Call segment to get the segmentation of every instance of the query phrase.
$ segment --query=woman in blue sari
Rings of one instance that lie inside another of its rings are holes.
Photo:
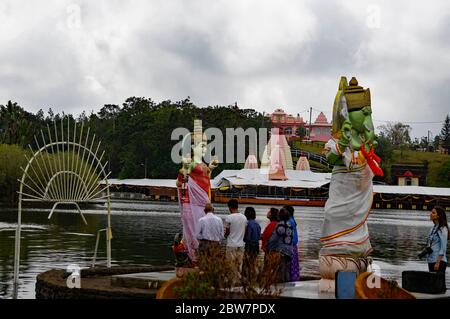
[[[298,257],[298,240],[297,223],[294,218],[294,209],[291,205],[287,205],[283,207],[288,211],[290,216],[289,221],[293,229],[293,253],[291,262],[290,275],[290,280],[291,282],[300,280],[299,258]]]

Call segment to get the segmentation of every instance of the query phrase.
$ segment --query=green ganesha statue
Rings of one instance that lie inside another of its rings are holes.
[[[372,250],[368,229],[366,222],[372,205],[373,189],[372,179],[374,175],[382,175],[383,173],[379,166],[380,160],[374,152],[376,141],[372,119],[370,90],[362,88],[354,76],[348,84],[346,77],[341,77],[333,108],[333,117],[332,138],[325,144],[324,151],[329,162],[334,165],[329,190],[329,198],[326,202],[319,257],[319,271],[321,275],[320,291],[334,291],[334,281],[336,271],[356,271],[358,274],[367,270],[370,262],[369,255]]]

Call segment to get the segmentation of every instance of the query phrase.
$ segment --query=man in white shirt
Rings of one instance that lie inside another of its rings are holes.
[[[239,212],[238,203],[236,199],[232,199],[228,202],[228,206],[230,213],[226,218],[226,225],[225,236],[227,237],[227,241],[226,252],[227,260],[233,268],[232,271],[233,280],[234,284],[241,276],[241,271],[244,253],[244,249],[245,245],[244,241],[244,237],[247,224],[247,219],[244,215]]]
[[[201,269],[205,269],[205,264],[212,261],[207,259],[215,258],[220,256],[220,241],[224,238],[224,234],[223,223],[222,219],[214,214],[214,207],[209,203],[205,205],[204,210],[206,215],[199,219],[196,231],[196,237],[199,242],[198,252],[199,258],[199,266]]]

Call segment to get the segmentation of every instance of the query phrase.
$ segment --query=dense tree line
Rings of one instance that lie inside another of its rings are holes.
[[[433,140],[430,135],[416,138],[413,141],[410,136],[412,128],[408,125],[400,122],[392,123],[388,123],[385,125],[378,126],[379,133],[379,137],[384,143],[388,142],[390,145],[389,149],[396,149],[403,150],[407,149],[432,152],[439,151],[450,153],[450,115],[446,115],[440,134],[436,135]]]
[[[264,127],[270,127],[270,121],[261,114],[252,109],[241,109],[236,106],[218,106],[202,108],[197,107],[188,99],[176,102],[166,101],[157,104],[150,99],[132,97],[126,100],[122,107],[115,105],[106,105],[97,113],[81,119],[81,121],[86,121],[104,143],[112,175],[121,178],[143,178],[146,169],[148,178],[175,178],[180,165],[173,164],[170,156],[172,148],[178,141],[171,141],[171,134],[174,129],[182,127],[193,130],[194,119],[202,119],[204,129],[211,127],[217,127],[225,134],[225,129],[229,127],[255,128]],[[242,168],[242,164],[222,164],[219,169],[232,168]]]
[[[257,130],[261,127],[271,128],[270,120],[262,114],[252,109],[241,109],[236,105],[199,107],[193,104],[189,98],[175,102],[168,100],[157,103],[150,98],[136,97],[130,97],[121,106],[108,104],[103,106],[97,113],[92,112],[88,114],[84,112],[76,118],[71,114],[55,114],[50,108],[45,115],[43,109],[34,114],[27,111],[16,103],[10,101],[5,105],[0,105],[0,144],[19,145],[19,148],[14,148],[14,156],[20,157],[20,147],[24,153],[29,144],[35,150],[37,146],[34,140],[35,134],[40,134],[40,130],[47,131],[47,125],[53,125],[54,121],[63,125],[84,124],[85,130],[90,129],[102,142],[102,149],[106,151],[105,157],[112,177],[123,178],[143,178],[146,170],[148,178],[175,178],[180,165],[172,163],[171,154],[172,147],[179,141],[171,141],[171,133],[175,128],[184,127],[192,131],[194,119],[202,119],[204,128],[215,127],[221,129],[225,137],[225,129],[230,127],[234,128],[241,127],[245,129],[253,127]],[[234,164],[221,164],[215,174],[226,168],[243,168],[241,163]],[[0,170],[0,184],[6,180],[1,178],[2,167]],[[3,152],[7,152],[11,149],[4,148]],[[23,160],[14,160],[22,164]]]

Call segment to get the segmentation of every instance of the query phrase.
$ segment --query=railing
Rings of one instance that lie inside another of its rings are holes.
[[[141,193],[125,192],[118,192],[114,191],[112,192],[111,193],[111,198],[114,199],[138,199],[138,200],[142,199],[146,199],[151,197]]]
[[[94,268],[95,267],[97,255],[99,242],[100,234],[100,233],[104,231],[106,235],[106,241],[108,244],[108,234],[106,233],[107,229],[107,228],[103,229],[98,230],[97,234],[95,247],[94,254],[92,262],[92,268]]]
[[[312,160],[321,164],[328,167],[328,168],[332,168],[333,166],[330,164],[328,162],[325,156],[323,155],[318,154],[302,150],[296,149],[291,149],[291,152],[292,156],[297,157],[299,157],[298,158],[303,156],[307,158],[308,160]]]

